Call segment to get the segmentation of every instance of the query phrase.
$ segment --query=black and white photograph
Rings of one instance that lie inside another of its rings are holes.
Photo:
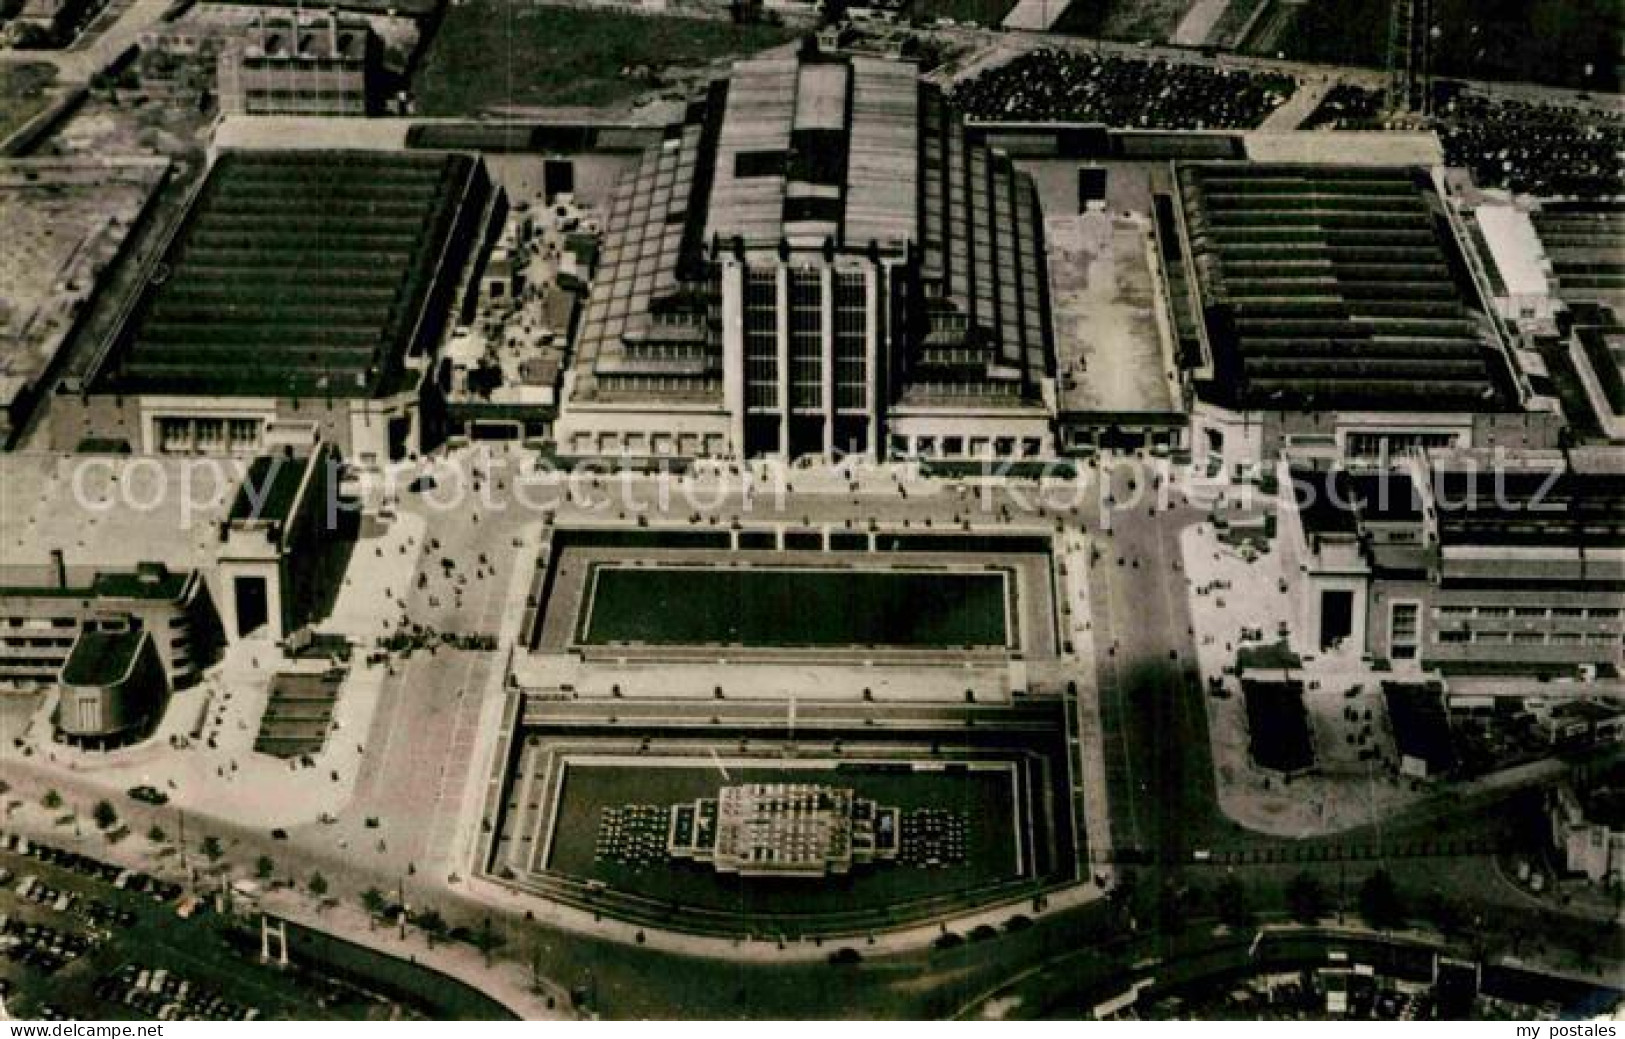
[[[813,1039],[834,1021],[879,1038],[897,1022],[1245,1035],[1242,1022],[1439,1025],[1501,1039],[1619,1039],[1625,1008],[1625,8],[1616,0],[0,0],[0,1026],[6,1037],[127,1039],[399,1028],[739,1029]]]

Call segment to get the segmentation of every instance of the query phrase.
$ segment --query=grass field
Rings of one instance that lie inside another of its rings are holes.
[[[505,0],[479,0],[450,8],[424,56],[414,87],[420,113],[431,116],[470,116],[497,105],[605,105],[623,101],[650,88],[648,82],[621,76],[622,70],[632,66],[689,67],[750,54],[795,38],[792,30],[764,25],[735,26],[729,22],[520,4]]]
[[[50,100],[46,89],[55,82],[56,72],[52,66],[40,63],[19,63],[15,64],[0,64],[0,142],[4,140],[44,109]]]
[[[666,645],[735,643],[753,647],[885,645],[918,647],[1003,646],[1007,644],[1005,573],[975,573],[775,569],[631,568],[599,565],[590,580],[580,639],[589,644],[624,642]]]
[[[1625,8],[1608,0],[1434,0],[1435,23],[1441,28],[1435,52],[1435,70],[1438,75],[1485,79],[1526,80],[1580,88],[1617,90],[1619,85],[1619,39],[1625,24]],[[1272,48],[1292,58],[1339,64],[1378,66],[1385,62],[1390,0],[1310,0]]]
[[[566,772],[548,867],[556,872],[601,881],[616,889],[687,906],[749,914],[815,913],[876,907],[900,900],[964,890],[1016,875],[1015,825],[1010,774],[1003,771],[912,772],[849,764],[837,770],[730,767],[726,781],[714,766],[629,767],[575,764]],[[904,809],[926,807],[965,812],[969,819],[964,864],[929,869],[890,863],[857,868],[845,877],[773,880],[717,874],[709,864],[676,862],[640,868],[594,859],[594,846],[602,808],[630,804],[670,805],[714,795],[725,782],[837,782],[883,805]]]

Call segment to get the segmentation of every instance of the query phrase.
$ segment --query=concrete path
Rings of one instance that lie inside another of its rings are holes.
[[[1016,6],[1006,15],[1001,24],[1002,28],[1033,31],[1046,31],[1056,22],[1069,6],[1068,0],[1019,0]]]
[[[1170,42],[1182,46],[1201,46],[1206,43],[1213,28],[1228,9],[1229,0],[1199,0],[1190,8],[1176,28]]]
[[[1336,85],[1334,80],[1327,78],[1300,80],[1296,90],[1286,102],[1271,113],[1258,128],[1259,133],[1284,133],[1294,131],[1312,115],[1332,86]]]

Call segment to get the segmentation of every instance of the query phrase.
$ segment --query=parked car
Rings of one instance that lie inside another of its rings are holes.
[[[132,788],[127,792],[129,797],[134,800],[154,805],[165,805],[169,799],[167,794],[150,785],[141,785]]]

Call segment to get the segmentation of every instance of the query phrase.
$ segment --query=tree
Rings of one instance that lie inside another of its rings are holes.
[[[1166,881],[1157,889],[1156,916],[1157,925],[1163,933],[1171,936],[1182,934],[1186,926],[1189,907],[1187,903],[1187,893],[1171,881]]]
[[[1143,922],[1153,918],[1154,908],[1152,904],[1155,888],[1142,885],[1136,872],[1131,869],[1124,869],[1117,874],[1114,882],[1107,892],[1107,904],[1116,927],[1129,931],[1137,931]]]
[[[1379,930],[1394,929],[1405,922],[1404,907],[1392,877],[1384,870],[1379,870],[1367,878],[1361,887],[1359,894],[1360,913],[1368,925]]]
[[[361,899],[362,905],[369,917],[376,918],[381,917],[387,905],[386,896],[376,887],[370,887],[363,892]]]
[[[416,922],[418,926],[424,933],[431,948],[437,938],[445,933],[447,925],[443,917],[435,909],[428,909],[419,914]]]
[[[50,811],[54,811],[60,809],[63,804],[63,800],[60,794],[53,788],[47,790],[41,799],[41,803],[44,808]]]
[[[155,824],[149,828],[146,835],[149,842],[156,844],[164,843],[167,839],[167,834],[159,825]]]
[[[1218,917],[1223,924],[1233,929],[1244,929],[1253,923],[1253,913],[1249,900],[1249,895],[1243,882],[1238,877],[1228,876],[1215,889],[1213,897]]]
[[[118,814],[112,805],[107,800],[100,800],[95,805],[92,813],[93,819],[98,827],[105,830],[110,828],[118,822]]]
[[[1436,890],[1428,894],[1423,900],[1420,911],[1442,935],[1453,936],[1462,933],[1465,917],[1461,907],[1442,892]]]
[[[257,877],[262,880],[268,880],[272,877],[275,868],[273,860],[269,856],[261,855],[256,859],[255,868]]]
[[[203,837],[200,847],[201,853],[213,863],[218,861],[224,854],[224,849],[217,837],[210,835]]]
[[[1319,881],[1309,873],[1299,872],[1289,882],[1285,893],[1288,909],[1295,921],[1311,926],[1325,915],[1327,910],[1327,902],[1325,892]]]
[[[1598,971],[1600,944],[1598,937],[1589,930],[1580,930],[1574,936],[1573,947],[1577,958],[1578,964],[1583,971],[1590,973]]]
[[[482,953],[486,967],[490,966],[492,953],[499,949],[506,944],[506,939],[500,934],[492,930],[489,917],[483,919],[481,928],[471,936],[470,942]]]
[[[315,872],[310,876],[307,886],[309,893],[319,899],[326,895],[329,889],[328,880],[319,872]]]

